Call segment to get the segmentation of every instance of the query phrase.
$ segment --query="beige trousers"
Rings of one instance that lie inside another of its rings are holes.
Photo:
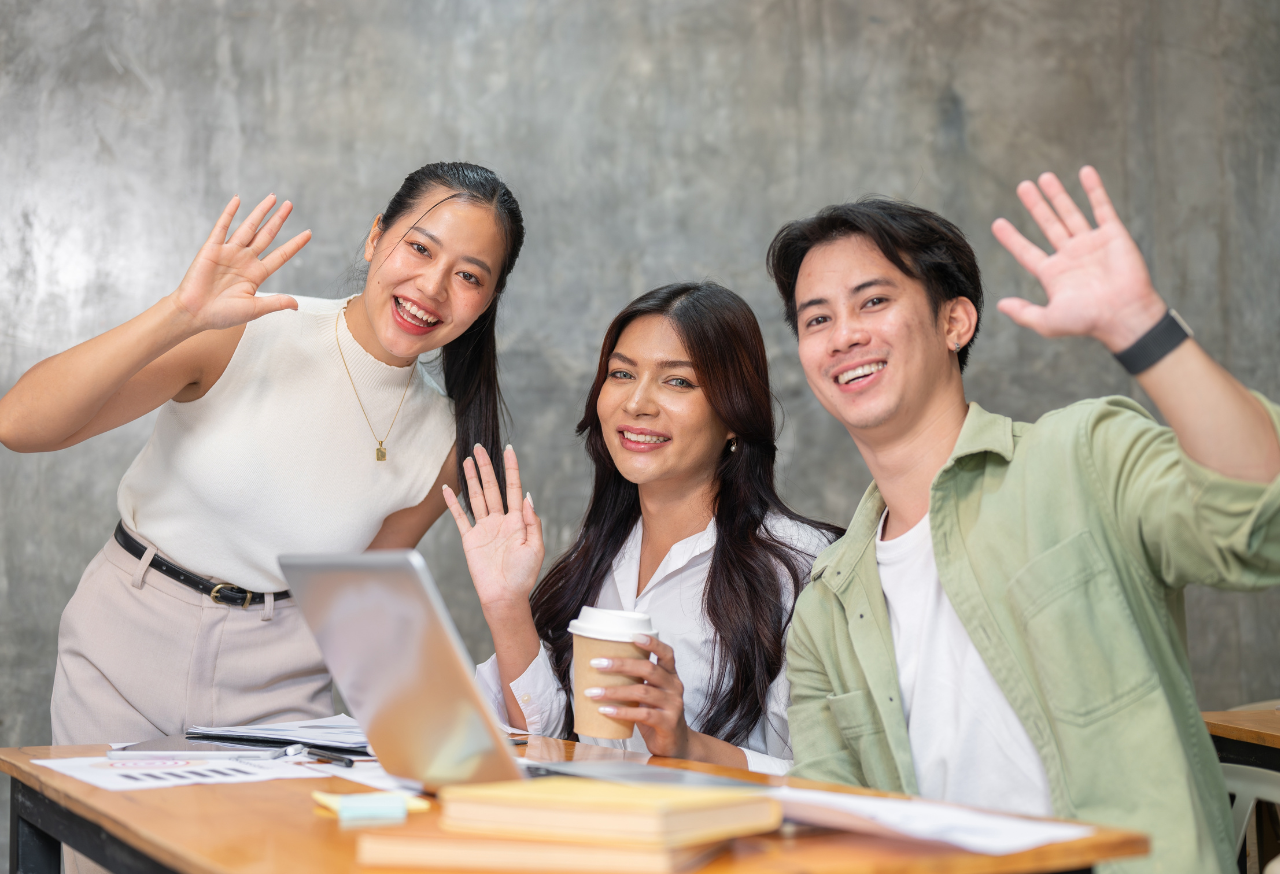
[[[244,608],[222,605],[142,564],[111,539],[91,561],[61,618],[51,709],[54,744],[133,742],[180,734],[193,725],[218,726],[306,719],[332,715],[331,681],[314,640],[292,598]],[[67,850],[63,857],[67,874],[103,871],[80,855]]]

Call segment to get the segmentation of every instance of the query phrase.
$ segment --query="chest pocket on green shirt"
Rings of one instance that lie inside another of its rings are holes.
[[[1060,720],[1085,727],[1112,715],[1145,696],[1159,684],[1157,673],[1139,634],[1133,615],[1111,567],[1103,559],[1089,530],[1071,536],[1034,559],[1015,576],[1008,589],[1009,599],[1021,625],[1048,705]]]

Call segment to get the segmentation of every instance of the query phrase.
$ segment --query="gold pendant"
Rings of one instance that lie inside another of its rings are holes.
[[[376,451],[376,461],[381,462],[386,460],[386,450],[381,446],[379,446]]]

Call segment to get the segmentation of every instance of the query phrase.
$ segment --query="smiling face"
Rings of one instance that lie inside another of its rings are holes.
[[[796,284],[799,355],[810,387],[823,406],[842,423],[856,439],[867,439],[877,432],[899,434],[917,425],[937,404],[953,402],[955,392],[964,397],[954,343],[966,344],[972,336],[978,318],[972,303],[963,297],[945,302],[935,316],[923,283],[904,274],[866,236],[847,236],[813,248],[803,259]]]
[[[380,228],[376,219],[366,242],[365,258],[370,264],[361,307],[349,308],[348,322],[354,335],[373,356],[392,364],[408,363],[421,354],[441,347],[463,333],[491,304],[505,255],[505,239],[490,207],[460,198],[445,200],[452,192],[437,187],[389,228]]]
[[[609,371],[596,402],[606,447],[623,478],[642,487],[656,483],[695,490],[713,480],[721,454],[733,435],[714,412],[692,366],[689,355],[669,320],[657,314],[638,317],[623,330],[608,362]]]

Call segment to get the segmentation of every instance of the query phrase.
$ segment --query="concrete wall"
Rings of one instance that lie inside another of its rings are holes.
[[[529,239],[508,291],[501,333],[504,382],[523,468],[556,547],[568,542],[587,499],[588,468],[572,434],[607,320],[638,292],[684,277],[715,277],[752,301],[763,323],[787,424],[781,440],[785,495],[803,512],[845,522],[869,478],[848,437],[810,398],[762,264],[764,248],[782,221],[871,191],[911,199],[956,219],[976,245],[992,298],[1035,291],[987,230],[1002,213],[1028,227],[1012,189],[1043,168],[1070,175],[1085,161],[1097,165],[1152,265],[1157,284],[1216,356],[1249,384],[1280,398],[1280,358],[1272,349],[1280,315],[1280,6],[1269,0],[1084,0],[788,2],[663,0],[641,3],[240,0],[197,4],[141,0],[0,0],[0,392],[36,361],[127,319],[173,288],[226,198],[278,192],[298,203],[292,226],[315,228],[315,242],[270,284],[278,291],[336,297],[365,230],[405,173],[430,160],[467,159],[494,167],[514,186],[526,213]],[[112,530],[116,483],[151,428],[148,419],[61,453],[23,457],[0,449],[0,746],[45,743],[58,618],[86,563]],[[1088,341],[1046,341],[1017,329],[991,309],[967,379],[974,400],[1026,420],[1082,397],[1137,391],[1101,347]],[[1255,597],[1197,591],[1188,599],[1192,662],[1204,707],[1280,695],[1280,592]],[[422,542],[476,659],[491,649],[451,523],[443,521]]]

